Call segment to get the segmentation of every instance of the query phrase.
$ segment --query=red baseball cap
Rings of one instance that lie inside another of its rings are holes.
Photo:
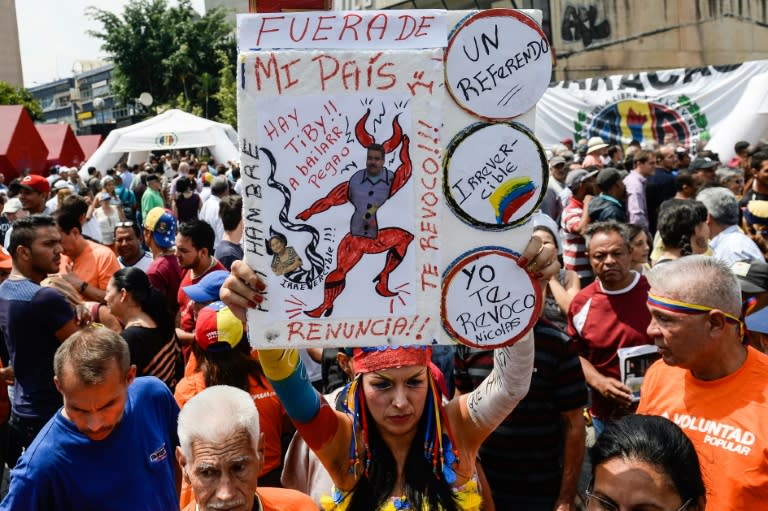
[[[50,191],[50,185],[47,179],[39,175],[31,174],[26,176],[19,182],[19,186],[26,189],[40,193],[48,194]]]

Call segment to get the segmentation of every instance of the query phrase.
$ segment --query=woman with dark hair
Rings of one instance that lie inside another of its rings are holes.
[[[650,236],[646,228],[638,224],[628,224],[630,235],[631,261],[631,266],[633,270],[641,274],[648,272],[651,268],[649,264],[650,244]]]
[[[131,358],[131,363],[137,366],[137,376],[153,375],[162,380],[172,391],[183,374],[183,360],[181,350],[176,338],[173,317],[167,308],[165,297],[152,287],[147,276],[142,270],[132,267],[127,267],[117,271],[110,280],[106,291],[105,300],[112,314],[120,320],[124,327],[121,336],[128,342]]]
[[[565,333],[567,326],[567,314],[574,296],[581,290],[580,280],[576,272],[562,268],[548,281],[542,317],[550,321]],[[544,225],[534,225],[533,236],[538,237],[544,245],[550,246],[555,250],[559,252],[558,240],[551,228]]]
[[[229,385],[249,392],[259,412],[260,429],[264,436],[264,457],[262,470],[258,478],[260,486],[281,486],[280,477],[282,462],[282,436],[292,433],[293,429],[288,420],[283,407],[265,376],[258,360],[252,356],[243,323],[221,302],[213,302],[198,313],[192,350],[196,363],[195,371],[185,375],[176,387],[174,395],[180,407],[206,388],[217,385]],[[182,488],[181,505],[182,510],[191,500],[191,488],[185,484]]]
[[[658,223],[658,233],[664,245],[664,249],[660,257],[654,264],[657,265],[692,254],[704,254],[709,246],[709,228],[706,222],[707,218],[707,209],[701,202],[694,200],[678,200],[663,209],[659,216]]]
[[[659,416],[629,415],[609,424],[590,451],[592,466],[592,482],[587,493],[587,511],[630,509],[656,509],[684,511],[703,511],[706,506],[706,490],[695,448],[679,427],[667,419]]]
[[[192,178],[181,176],[176,183],[176,193],[172,201],[172,211],[177,218],[179,223],[184,223],[198,219],[198,214],[202,207],[202,201],[196,190],[196,186]]]
[[[302,260],[293,247],[287,246],[287,238],[281,233],[273,231],[272,235],[268,240],[266,247],[266,251],[268,255],[272,255],[273,259],[271,265],[271,270],[275,275],[280,276],[296,270],[302,266]]]
[[[259,350],[259,358],[265,373],[302,437],[327,470],[335,486],[323,503],[326,510],[334,509],[352,511],[396,510],[475,511],[482,507],[476,463],[477,454],[482,443],[501,423],[525,395],[530,385],[534,353],[533,336],[530,332],[515,344],[494,351],[494,366],[488,378],[472,392],[459,395],[445,403],[432,375],[430,346],[403,346],[395,345],[355,348],[353,354],[355,378],[349,386],[343,412],[336,410],[323,399],[307,380],[298,351],[289,349]],[[232,267],[232,273],[222,288],[221,295],[240,317],[244,317],[244,308],[261,301],[255,290],[264,290],[264,284],[249,266],[237,260]],[[559,269],[555,251],[532,237],[517,263],[536,275],[542,288]]]

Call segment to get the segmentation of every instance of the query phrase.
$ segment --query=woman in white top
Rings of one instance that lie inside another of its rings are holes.
[[[112,205],[112,196],[107,192],[102,192],[97,196],[93,216],[97,220],[102,236],[102,243],[114,249],[114,244],[115,240],[114,231],[116,224],[125,220],[122,209]]]

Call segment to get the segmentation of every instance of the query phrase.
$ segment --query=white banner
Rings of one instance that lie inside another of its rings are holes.
[[[626,146],[632,140],[654,140],[662,144],[666,134],[673,135],[690,149],[700,139],[709,140],[728,135],[735,108],[752,79],[768,71],[768,59],[732,65],[674,69],[661,71],[559,82],[550,86],[538,104],[535,133],[542,144],[548,148],[565,138],[579,139],[600,136],[608,143],[620,143]],[[756,110],[739,112],[741,125],[756,125],[758,119]],[[762,135],[762,130],[755,128],[754,138]],[[721,160],[731,155],[720,153]],[[718,144],[720,149],[729,145]]]

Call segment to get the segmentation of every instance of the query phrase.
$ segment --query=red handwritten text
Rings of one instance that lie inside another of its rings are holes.
[[[363,41],[408,41],[422,39],[429,35],[436,16],[430,15],[396,14],[379,12],[375,14],[363,16],[356,13],[334,14],[312,14],[298,13],[294,15],[261,15],[252,31],[248,30],[248,39],[255,36],[255,47],[260,48],[278,46],[277,41],[284,40],[286,35],[296,44],[326,41],[353,43]]]
[[[422,333],[426,325],[430,322],[430,318],[420,318],[418,314],[414,316],[401,316],[377,319],[368,319],[334,322],[335,323],[304,321],[293,321],[288,324],[288,342],[307,341],[348,341],[372,337],[381,338],[399,336],[412,337],[418,341],[422,340]]]

